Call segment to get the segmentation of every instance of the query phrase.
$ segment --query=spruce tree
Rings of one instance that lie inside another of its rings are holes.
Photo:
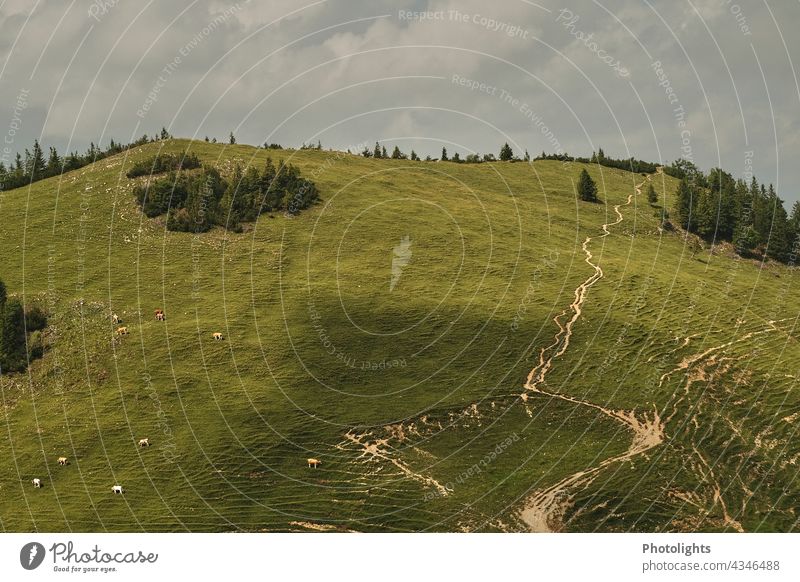
[[[233,132],[231,130],[229,137],[229,144],[232,145],[236,144],[236,139]]]
[[[385,147],[386,146],[383,146],[381,152],[381,157],[385,159],[388,158],[387,151]]]
[[[500,151],[499,158],[502,161],[511,161],[514,157],[512,148],[510,147],[508,143],[505,143]]]
[[[48,176],[54,176],[60,173],[61,169],[62,163],[60,156],[59,156],[55,147],[50,147],[50,155],[47,164],[46,172]]]
[[[793,204],[788,223],[790,242],[791,240],[791,252],[794,252],[796,247],[800,244],[799,237],[800,239],[800,201]]]
[[[398,146],[395,146],[391,156],[392,159],[404,159],[404,156],[400,150]]]
[[[648,187],[647,196],[648,201],[651,205],[655,205],[658,200],[658,196],[651,182]]]
[[[737,202],[736,185],[732,175],[719,168],[711,169],[708,178],[708,183],[716,216],[716,238],[723,240],[731,240],[733,236],[736,225]]]
[[[2,373],[22,371],[27,367],[27,361],[24,311],[21,303],[16,298],[6,301],[0,320],[0,369]]]
[[[772,205],[772,217],[767,254],[772,259],[784,262],[788,260],[791,249],[791,236],[788,217],[783,202],[777,195],[771,183],[769,187],[768,197]]]
[[[578,184],[578,192],[581,200],[589,202],[597,202],[597,187],[587,171],[583,169],[580,176]]]
[[[377,142],[376,141],[373,153],[373,157],[376,159],[380,159],[383,157],[381,148],[379,143]]]
[[[35,140],[33,150],[30,175],[32,180],[37,180],[44,175],[46,168],[46,164],[41,146],[37,140]]]
[[[418,156],[415,152],[416,151],[412,150],[410,155],[410,159],[413,161],[419,161],[419,157]]]
[[[793,204],[790,216],[790,222],[795,229],[800,229],[800,201],[797,201]]]
[[[695,203],[693,190],[689,183],[688,178],[683,177],[680,182],[676,192],[676,201],[675,206],[676,216],[681,227],[688,231],[692,231],[692,208]]]
[[[715,234],[716,230],[716,215],[714,202],[712,193],[704,189],[697,189],[695,195],[697,202],[694,207],[692,220],[693,220],[694,231],[701,237],[710,240]]]
[[[446,147],[442,147],[441,161],[448,161],[448,156]]]
[[[757,187],[754,199],[753,221],[755,229],[759,236],[759,243],[766,244],[770,236],[772,225],[773,205],[770,200],[765,186],[762,184]]]

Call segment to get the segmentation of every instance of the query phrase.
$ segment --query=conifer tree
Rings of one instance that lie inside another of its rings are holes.
[[[597,202],[597,187],[587,171],[583,169],[580,176],[578,184],[578,192],[581,200],[589,202]]]
[[[10,299],[5,303],[0,320],[0,373],[23,371],[27,366],[26,340],[24,311],[21,303],[16,299]]]
[[[649,183],[647,195],[648,202],[652,205],[656,204],[658,200],[658,196],[652,183]]]
[[[43,177],[46,171],[46,164],[41,146],[36,139],[34,143],[31,166],[31,180],[37,180]]]
[[[46,172],[48,176],[54,176],[60,173],[62,164],[62,161],[55,147],[50,147],[50,153],[49,158],[47,163]]]
[[[692,230],[691,226],[692,216],[692,207],[696,202],[693,200],[694,194],[692,187],[690,186],[688,178],[684,177],[680,182],[676,192],[676,217],[681,227],[688,231]]]
[[[697,202],[693,209],[693,216],[692,218],[694,230],[701,238],[711,239],[715,233],[716,222],[715,220],[716,216],[715,209],[712,198],[713,194],[705,189],[697,189],[695,194]]]
[[[796,201],[793,205],[789,218],[789,222],[788,224],[790,233],[790,237],[793,247],[799,243],[798,239],[800,236],[800,201]]]
[[[511,161],[514,157],[512,148],[510,147],[508,143],[505,143],[500,151],[499,158],[502,161]]]

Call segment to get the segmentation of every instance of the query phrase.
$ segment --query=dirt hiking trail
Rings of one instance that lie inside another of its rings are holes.
[[[559,328],[551,344],[541,349],[538,364],[530,372],[524,385],[523,401],[527,402],[530,393],[556,398],[578,405],[594,409],[622,424],[632,432],[633,438],[630,446],[624,453],[605,459],[597,465],[572,474],[545,489],[535,490],[525,501],[519,516],[531,532],[549,532],[562,530],[562,517],[573,502],[574,495],[570,492],[587,486],[609,465],[628,460],[661,444],[664,439],[664,425],[657,411],[638,415],[633,411],[615,410],[567,395],[547,391],[542,387],[555,359],[563,355],[569,347],[573,327],[582,314],[582,307],[587,297],[588,290],[604,276],[602,268],[593,262],[593,253],[588,249],[593,237],[587,237],[582,245],[586,263],[595,271],[575,289],[573,303],[553,320]],[[602,225],[603,234],[596,238],[606,238],[610,233],[609,228],[622,222],[624,217],[620,211],[620,206],[629,206],[634,197],[633,193],[628,196],[626,203],[615,205],[616,220]],[[635,186],[635,194],[642,195],[643,181]],[[570,312],[572,316],[564,325],[560,320]]]

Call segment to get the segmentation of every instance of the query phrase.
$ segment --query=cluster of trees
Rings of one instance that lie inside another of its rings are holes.
[[[682,175],[676,194],[674,216],[682,228],[712,242],[727,241],[734,245],[738,254],[762,258],[766,257],[783,262],[794,262],[797,241],[800,236],[800,203],[795,203],[789,215],[782,201],[772,185],[759,184],[754,176],[749,184],[718,168],[714,168],[706,176],[690,162],[682,159],[676,166]]]
[[[17,298],[8,299],[5,285],[0,279],[0,374],[24,371],[27,367],[29,361],[41,357],[44,351],[42,335],[42,331],[47,325],[47,319],[43,311],[39,308],[34,306],[26,312],[21,303]]]
[[[174,231],[193,232],[204,232],[216,225],[225,226],[231,230],[240,231],[242,222],[255,221],[262,212],[283,211],[293,215],[315,203],[320,198],[315,184],[302,176],[296,166],[279,162],[277,167],[269,157],[262,171],[250,165],[244,170],[237,164],[229,181],[213,167],[203,166],[200,172],[171,172],[165,177],[137,187],[135,191],[136,200],[149,218],[167,214],[167,228]]]
[[[632,157],[627,159],[618,159],[606,157],[602,149],[600,147],[597,152],[593,152],[592,156],[589,161],[591,163],[596,163],[603,166],[615,168],[636,173],[655,173],[660,165],[664,168],[664,172],[670,175],[675,175],[670,166],[636,159]]]
[[[592,163],[607,167],[615,168],[636,173],[654,173],[659,166],[663,166],[663,171],[667,174],[679,178],[683,176],[680,167],[670,166],[642,160],[638,160],[632,157],[625,159],[617,159],[606,156],[602,148],[599,148],[597,152],[593,152],[591,158],[581,157],[574,157],[566,153],[554,154],[547,154],[543,152],[538,156],[534,158],[534,161],[541,160],[554,160],[564,162]]]
[[[151,136],[145,134],[140,138],[128,144],[117,143],[112,138],[105,150],[92,143],[84,154],[76,151],[61,156],[55,147],[49,147],[47,154],[36,139],[32,148],[26,148],[23,154],[17,153],[14,161],[7,166],[4,162],[0,160],[0,190],[9,190],[84,167],[90,164],[129,149],[150,143],[167,140],[173,137],[163,126],[161,131]],[[161,167],[135,167],[132,177],[168,171],[200,167],[197,158],[181,158],[180,164],[176,163],[175,167],[167,167],[175,160],[169,160],[170,156],[164,155],[156,159],[163,163]],[[283,149],[281,145],[276,143],[264,143],[264,149]],[[229,138],[230,145],[236,143],[235,135],[231,132]],[[216,138],[210,139],[206,135],[205,142],[216,143]],[[142,162],[142,166],[148,162]]]
[[[501,149],[498,158],[493,154],[470,154],[462,158],[458,152],[449,157],[446,147],[442,147],[441,157],[437,159],[427,156],[424,161],[443,161],[457,163],[473,163],[494,162],[498,160],[514,162],[523,161],[530,161],[530,156],[526,150],[523,158],[516,157],[508,143],[505,143]],[[422,161],[413,149],[409,155],[404,154],[396,145],[390,156],[385,147],[376,142],[373,149],[366,148],[360,153],[364,158],[387,159],[409,159],[413,161]]]
[[[137,140],[128,144],[117,143],[111,138],[107,149],[101,149],[92,142],[85,153],[81,154],[76,151],[62,156],[55,147],[50,147],[47,156],[38,141],[34,141],[32,149],[25,148],[24,154],[17,153],[14,162],[7,167],[4,162],[0,161],[0,189],[7,190],[24,186],[37,181],[59,175],[63,173],[81,168],[94,162],[116,154],[131,148],[160,140],[169,139],[173,136],[163,127],[159,136],[148,137],[146,134]]]
[[[171,171],[179,171],[182,169],[195,169],[201,166],[200,160],[195,154],[181,155],[163,153],[135,163],[126,175],[129,179],[145,175],[159,174]]]

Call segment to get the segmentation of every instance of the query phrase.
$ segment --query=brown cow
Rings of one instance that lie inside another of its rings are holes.
[[[308,467],[311,468],[317,468],[321,463],[322,462],[317,459],[313,458],[309,458],[307,459]]]
[[[223,334],[219,332],[215,332],[212,337],[214,338],[212,339],[219,341],[223,340]]]
[[[155,310],[155,319],[158,321],[165,321],[165,314],[163,310],[162,309],[159,309]]]
[[[65,457],[59,457],[58,460],[58,464],[64,466],[69,464],[68,461],[69,460]]]
[[[120,335],[128,335],[129,333],[128,328],[125,326],[121,327],[120,326],[117,330],[117,334]]]

